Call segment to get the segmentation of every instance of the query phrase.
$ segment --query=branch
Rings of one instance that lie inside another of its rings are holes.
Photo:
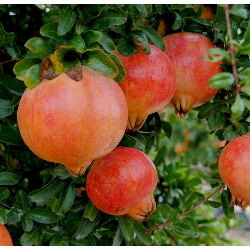
[[[236,67],[235,63],[235,59],[234,55],[235,47],[231,41],[233,40],[231,27],[230,20],[230,13],[229,4],[225,4],[224,7],[225,14],[227,26],[227,31],[229,39],[230,48],[232,64],[233,74],[235,80],[236,88],[236,94],[239,94],[240,90],[240,84],[238,82],[238,76]]]
[[[6,63],[17,61],[21,60],[19,59],[13,59],[11,60],[10,60],[0,63],[0,65],[2,65]]]
[[[1,206],[6,209],[10,210],[11,208],[11,207],[7,205],[2,202],[0,202],[0,206]]]
[[[219,192],[223,189],[225,188],[225,184],[223,183],[221,186],[210,195],[200,202],[198,203],[192,208],[188,210],[183,212],[183,213],[178,215],[176,219],[180,218],[184,216],[186,216],[186,214],[190,212],[202,204],[207,201],[213,196]],[[150,233],[155,230],[159,230],[157,229],[168,224],[172,224],[167,222],[169,221],[167,221],[159,225],[155,225],[155,226],[151,228],[146,230],[145,232],[148,233]]]

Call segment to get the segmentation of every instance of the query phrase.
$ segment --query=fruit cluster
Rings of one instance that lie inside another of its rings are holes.
[[[167,35],[163,39],[166,48],[164,52],[155,46],[150,44],[151,53],[147,55],[145,45],[137,42],[138,52],[128,57],[121,54],[117,49],[113,52],[120,60],[126,71],[126,77],[118,84],[112,79],[108,78],[88,67],[82,66],[81,72],[82,76],[80,81],[72,80],[67,74],[63,73],[51,80],[43,80],[39,85],[32,89],[27,89],[23,95],[18,108],[18,124],[23,139],[32,152],[41,158],[48,161],[63,164],[73,176],[83,175],[87,167],[92,164],[87,176],[86,187],[89,198],[96,207],[106,213],[114,215],[128,215],[139,221],[147,220],[149,215],[154,211],[156,206],[153,194],[157,184],[157,172],[153,163],[147,155],[139,149],[117,146],[121,140],[125,132],[135,132],[141,128],[149,115],[162,109],[168,105],[174,107],[176,113],[185,116],[192,107],[200,106],[214,97],[218,90],[210,88],[209,79],[214,75],[222,72],[219,62],[204,61],[202,57],[208,57],[208,49],[215,47],[204,35],[186,32]]]

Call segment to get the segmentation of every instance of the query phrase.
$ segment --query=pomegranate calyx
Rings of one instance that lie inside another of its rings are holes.
[[[129,132],[134,132],[138,130],[142,127],[146,120],[148,116],[148,114],[146,113],[136,114],[138,113],[130,113],[128,119],[126,131]]]
[[[230,205],[232,206],[236,205],[241,207],[242,209],[243,212],[249,205],[250,207],[250,202],[248,202],[241,198],[239,198],[232,194],[232,197]]]

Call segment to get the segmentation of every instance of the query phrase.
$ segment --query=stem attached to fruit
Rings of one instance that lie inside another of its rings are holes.
[[[236,94],[239,94],[240,90],[240,86],[241,87],[238,81],[237,71],[235,63],[235,59],[234,55],[235,47],[232,42],[233,38],[232,39],[232,34],[230,20],[230,13],[229,4],[225,4],[224,7],[225,14],[227,26],[227,31],[229,39],[230,48],[232,64],[233,74],[235,80],[236,88]]]
[[[188,210],[183,212],[183,213],[178,215],[176,219],[180,218],[184,216],[202,204],[207,201],[212,197],[223,189],[225,188],[225,184],[224,182],[221,186],[210,195],[200,202],[198,203],[192,208]],[[155,226],[151,228],[146,230],[145,232],[147,233],[151,233],[152,231],[157,230],[161,227],[172,223],[168,223],[168,219],[167,221],[159,225],[155,225]]]

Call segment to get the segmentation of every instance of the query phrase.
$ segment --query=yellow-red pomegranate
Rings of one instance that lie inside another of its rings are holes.
[[[135,131],[141,128],[145,121],[148,115],[157,112],[166,106],[171,99],[174,93],[176,85],[176,78],[174,68],[170,60],[164,53],[154,45],[150,45],[151,53],[146,56],[146,49],[144,44],[138,42],[138,52],[129,57],[123,56],[117,49],[113,52],[121,61],[126,71],[126,76],[119,84],[125,94],[128,106],[128,118],[127,131]]]
[[[176,73],[176,90],[172,99],[168,106],[174,107],[177,114],[184,115],[188,114],[190,109],[201,105],[207,102],[215,96],[219,89],[211,89],[209,83],[209,79],[216,74],[221,73],[220,62],[203,61],[202,57],[208,57],[208,50],[215,47],[210,40],[203,35],[195,33],[185,32],[187,33],[177,33],[165,36],[163,39],[166,47],[165,52],[173,63]]]
[[[222,151],[219,160],[219,172],[222,179],[229,188],[231,192],[232,196],[231,205],[237,205],[241,206],[243,211],[250,205],[250,166],[249,161],[250,163],[250,134],[240,136],[234,139],[228,143]]]
[[[11,237],[6,227],[5,226],[0,224],[0,246],[13,246],[12,238]]]
[[[118,84],[112,79],[107,78],[88,67],[82,66],[82,72],[83,76],[82,80],[78,82],[70,79],[64,72],[52,80],[44,80],[32,90],[26,89],[22,97],[19,105],[17,118],[19,127],[23,140],[32,151],[41,158],[48,161],[63,164],[69,170],[72,175],[84,174],[86,168],[94,160],[107,154],[117,146],[124,134],[128,117],[128,111],[125,97]]]
[[[151,159],[143,152],[135,148],[117,147],[109,154],[92,162],[92,166],[87,176],[86,185],[87,193],[92,203],[100,210],[108,214],[115,215],[123,215],[127,214],[139,221],[143,221],[148,219],[148,214],[152,214],[155,210],[156,207],[154,198],[152,194],[156,187],[157,183],[157,171]]]

